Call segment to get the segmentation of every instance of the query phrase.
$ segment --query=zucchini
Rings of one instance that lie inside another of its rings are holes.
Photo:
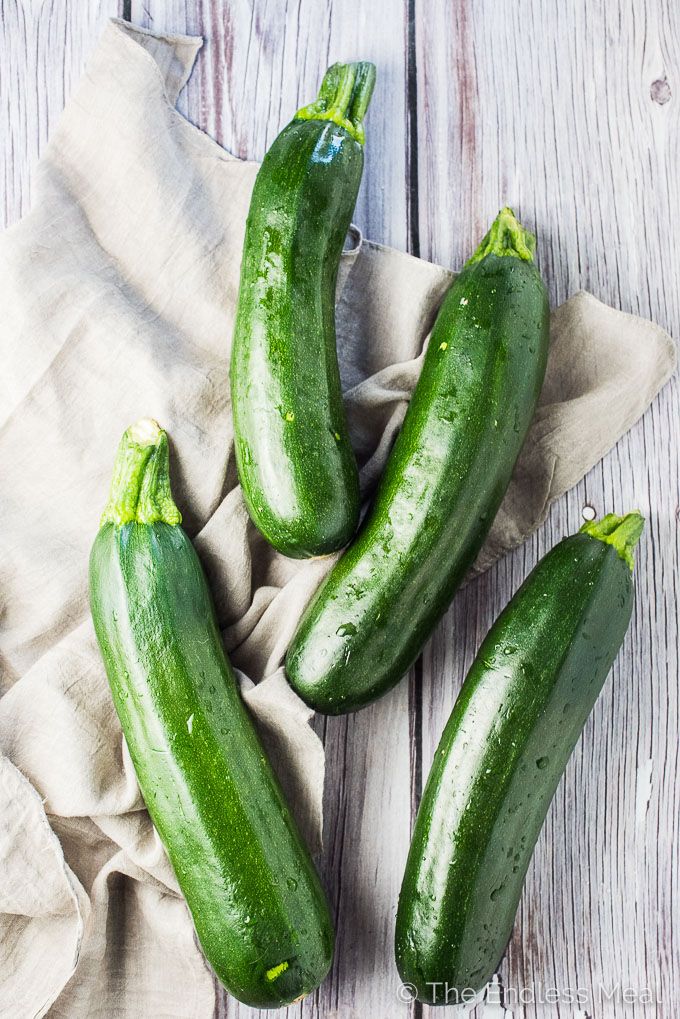
[[[479,248],[449,288],[436,320],[421,374],[377,492],[376,500],[358,537],[336,565],[305,612],[287,654],[286,668],[290,684],[312,708],[335,715],[361,707],[389,690],[413,664],[480,549],[505,492],[539,396],[547,359],[549,312],[545,286],[533,262],[534,237],[520,227],[511,210],[503,208]]]
[[[334,64],[326,73],[316,102],[300,110],[267,151],[255,183],[246,228],[236,322],[231,357],[231,390],[237,468],[246,506],[254,524],[272,545],[287,556],[302,558],[330,554],[347,544],[357,528],[360,504],[358,471],[347,428],[341,390],[335,335],[335,290],[340,257],[358,193],[363,168],[364,118],[376,79],[373,63]]]
[[[437,750],[418,813],[399,900],[395,942],[397,966],[403,980],[415,986],[419,999],[430,1004],[459,1003],[489,982],[510,937],[527,867],[558,782],[622,643],[629,624],[633,604],[632,551],[643,529],[643,518],[636,512],[620,517],[609,515],[559,543],[539,562],[488,633],[464,683]]]
[[[190,910],[202,949],[223,985],[242,1002],[259,1007],[280,1007],[318,986],[330,967],[334,936],[326,900],[317,875],[239,693],[236,678],[224,654],[207,583],[194,547],[180,525],[181,517],[170,491],[167,436],[154,421],[143,420],[126,431],[118,450],[110,496],[90,558],[90,595],[92,616],[116,708],[147,808],[165,847]]]

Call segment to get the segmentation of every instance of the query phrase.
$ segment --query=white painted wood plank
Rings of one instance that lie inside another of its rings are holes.
[[[367,120],[366,165],[354,221],[367,233],[403,249],[407,247],[408,151],[406,141],[406,5],[399,0],[378,0],[370,6],[334,0],[323,6],[311,0],[286,4],[224,0],[204,5],[132,1],[132,21],[159,30],[204,35],[205,47],[189,85],[183,112],[237,156],[259,159],[299,106],[314,97],[326,67],[335,60],[373,59],[379,68],[379,77]],[[337,942],[332,972],[319,990],[299,1005],[285,1010],[289,1016],[336,1016],[340,1019],[408,1015],[412,1006],[397,1000],[399,981],[393,958],[394,913],[410,836],[408,683],[404,683],[389,697],[356,716],[319,721],[326,745],[325,854],[319,864],[334,912]],[[259,1013],[221,994],[217,1015],[250,1019]]]
[[[499,207],[508,202],[538,234],[538,257],[555,304],[582,287],[615,306],[651,317],[680,337],[679,260],[672,227],[680,196],[675,165],[678,139],[678,100],[665,101],[680,73],[680,21],[676,7],[664,3],[555,5],[546,0],[501,4],[488,0],[431,5],[416,0],[420,233],[422,254],[455,267],[471,252]],[[678,915],[678,537],[678,386],[673,380],[641,423],[557,506],[534,539],[461,593],[424,656],[422,755],[425,776],[465,671],[491,622],[539,556],[579,524],[586,501],[602,512],[640,507],[649,521],[637,565],[637,607],[626,643],[560,786],[531,866],[513,939],[501,972],[510,988],[585,988],[588,1014],[600,1017],[678,1014],[680,962],[672,919]],[[665,1005],[656,1012],[602,996],[618,982],[624,987],[659,989]],[[525,1017],[572,1016],[574,1007],[563,1000],[562,1006],[526,1005]]]
[[[76,5],[50,0],[41,3],[18,0],[2,0],[0,7],[0,52],[2,56],[0,67],[0,179],[3,185],[3,200],[0,209],[0,228],[15,223],[30,206],[30,174],[72,89],[79,79],[107,18],[119,14],[119,0],[92,0]]]

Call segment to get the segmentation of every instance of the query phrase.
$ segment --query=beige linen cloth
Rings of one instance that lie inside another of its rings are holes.
[[[228,361],[245,219],[257,165],[235,160],[178,114],[174,104],[191,71],[201,41],[157,36],[111,21],[36,170],[33,211],[0,238],[0,479],[0,671],[0,1017],[116,1017],[210,1017],[214,1002],[214,983],[195,944],[190,918],[144,806],[111,702],[87,609],[87,560],[108,488],[115,448],[125,427],[141,416],[154,415],[171,434],[174,490],[211,580],[227,648],[243,677],[244,694],[270,749],[303,829],[315,850],[320,847],[323,752],[306,710],[286,685],[279,666],[298,617],[332,561],[294,562],[275,553],[251,527],[236,483],[228,386]],[[511,486],[478,565],[479,569],[522,540],[544,519],[549,503],[577,482],[643,412],[675,366],[673,344],[662,330],[579,293],[552,314],[552,348],[540,407]],[[355,236],[355,250],[343,257],[337,313],[342,372],[352,433],[367,493],[378,478],[420,368],[421,351],[451,273]]]

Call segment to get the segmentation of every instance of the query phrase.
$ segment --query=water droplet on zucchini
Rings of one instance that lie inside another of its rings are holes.
[[[357,629],[355,625],[350,622],[348,622],[340,625],[336,630],[336,634],[342,636],[352,636],[357,633]]]

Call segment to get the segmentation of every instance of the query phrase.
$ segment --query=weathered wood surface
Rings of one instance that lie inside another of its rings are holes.
[[[78,5],[1,0],[0,103],[4,223],[12,223],[28,207],[29,172],[109,13],[119,13],[146,27],[204,35],[207,43],[180,105],[183,112],[237,155],[259,158],[296,106],[311,95],[331,59],[369,58],[378,64],[379,82],[369,116],[369,147],[356,220],[369,236],[454,267],[466,257],[501,204],[509,202],[539,235],[539,260],[556,303],[583,287],[614,305],[652,318],[680,337],[680,266],[675,239],[680,187],[676,164],[680,91],[680,9],[670,0],[622,0],[618,3],[538,0],[449,0],[435,4],[420,0],[299,0],[283,4],[265,0],[82,0]],[[512,942],[499,973],[508,993],[561,991],[561,1004],[526,1002],[525,1019],[575,1016],[579,1007],[598,1019],[676,1016],[680,1011],[679,868],[678,521],[680,509],[678,384],[673,380],[640,424],[554,509],[534,539],[461,592],[410,679],[376,706],[354,716],[322,723],[327,750],[326,851],[321,867],[334,907],[339,941],[332,973],[321,990],[286,1015],[372,1019],[435,1014],[401,1000],[392,954],[393,919],[415,806],[441,731],[467,667],[487,627],[532,565],[555,541],[578,526],[584,503],[601,511],[639,507],[649,519],[637,570],[637,606],[627,642],[561,784],[532,862]],[[664,1004],[649,1006],[604,997],[617,986],[653,990]],[[251,1019],[256,1013],[221,995],[218,1015]],[[589,1000],[580,1006],[564,999],[580,987]]]
[[[3,192],[0,225],[7,226],[14,222],[27,210],[30,196],[30,173],[67,98],[82,73],[88,56],[96,44],[106,17],[120,14],[118,0],[89,0],[73,5],[54,0],[0,0],[0,161]]]

